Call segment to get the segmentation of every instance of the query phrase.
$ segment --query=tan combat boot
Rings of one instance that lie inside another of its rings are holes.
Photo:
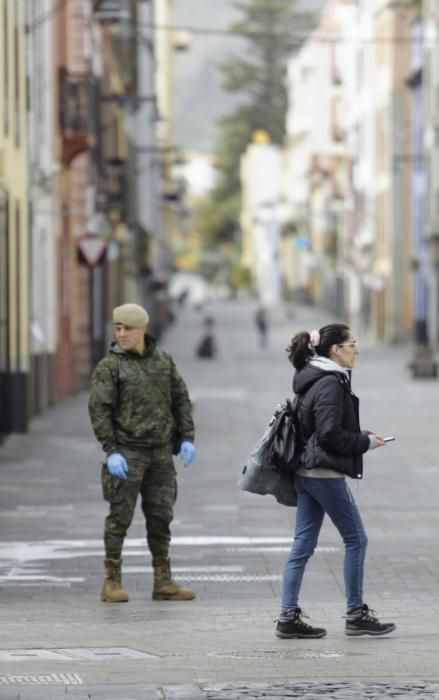
[[[152,597],[155,600],[166,600],[185,601],[194,599],[197,595],[190,589],[179,585],[171,578],[170,563],[170,559],[161,559],[153,562],[154,574],[154,587]]]
[[[121,570],[122,560],[110,559],[105,560],[106,573],[107,575],[101,593],[101,600],[105,602],[127,602],[129,599],[127,592],[123,588],[121,582]]]

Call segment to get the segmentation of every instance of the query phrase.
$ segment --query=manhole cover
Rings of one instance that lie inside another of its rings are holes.
[[[133,649],[125,648],[67,648],[65,649],[22,649],[0,650],[0,662],[46,661],[61,661],[84,660],[114,661],[130,659],[134,660],[138,659],[157,658],[155,655]]]

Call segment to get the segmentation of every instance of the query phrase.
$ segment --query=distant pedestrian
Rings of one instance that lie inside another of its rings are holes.
[[[189,297],[189,290],[188,288],[184,288],[180,293],[177,298],[178,304],[182,307],[184,307]]]
[[[264,349],[267,347],[268,341],[268,322],[266,310],[262,307],[259,307],[256,311],[254,319],[258,334],[260,347]]]
[[[325,514],[329,516],[342,538],[345,546],[344,563],[344,579],[347,608],[345,632],[348,636],[372,635],[377,636],[388,634],[395,629],[394,623],[381,623],[363,599],[363,583],[367,538],[358,508],[346,481],[346,476],[360,480],[363,474],[362,455],[369,450],[384,446],[385,442],[379,434],[359,429],[359,400],[351,390],[350,371],[354,367],[358,350],[358,343],[348,326],[341,324],[330,324],[317,331],[299,333],[294,336],[288,349],[289,358],[296,369],[293,382],[293,390],[300,398],[298,409],[298,420],[303,451],[300,466],[294,478],[298,500],[294,541],[284,569],[281,612],[276,629],[277,636],[283,638],[317,638],[326,636],[326,630],[304,623],[298,599],[306,564],[314,552]]]
[[[214,320],[210,315],[204,319],[204,330],[201,338],[196,348],[196,357],[203,359],[214,359],[217,354],[217,346],[213,330],[214,324]]]
[[[113,319],[116,341],[111,344],[109,355],[99,362],[93,374],[89,410],[93,430],[107,457],[101,471],[104,497],[111,505],[104,532],[106,578],[100,595],[103,602],[127,602],[129,596],[122,586],[121,573],[123,543],[134,514],[137,498],[140,493],[142,510],[145,517],[147,542],[151,551],[154,574],[153,600],[189,600],[195,597],[194,591],[177,584],[172,578],[169,559],[170,529],[177,492],[175,468],[172,455],[178,453],[186,467],[195,459],[194,430],[191,404],[186,386],[178,372],[171,356],[160,348],[152,337],[146,333],[150,317],[143,308],[135,304],[125,304],[114,309]]]

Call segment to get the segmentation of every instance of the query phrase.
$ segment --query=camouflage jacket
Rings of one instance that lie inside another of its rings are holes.
[[[171,356],[157,346],[154,340],[149,336],[145,336],[146,349],[143,355],[123,351],[115,341],[110,345],[110,354],[99,362],[94,371],[92,378],[91,394],[89,400],[89,413],[94,433],[107,454],[116,451],[122,446],[135,449],[156,447],[175,442],[176,433],[182,439],[194,440],[194,428],[192,416],[192,407],[186,385],[178,372]]]

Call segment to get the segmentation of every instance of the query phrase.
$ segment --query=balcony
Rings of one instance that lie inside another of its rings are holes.
[[[125,220],[127,212],[126,168],[126,164],[124,159],[116,157],[105,160],[105,166],[103,172],[99,178],[98,191],[98,199],[100,207],[105,209],[107,212],[117,216],[121,220]]]
[[[61,135],[62,148],[61,159],[64,165],[69,165],[77,155],[87,150],[94,144],[93,109],[93,86],[88,76],[83,75],[79,76],[71,74],[62,67],[59,72],[59,124]]]
[[[131,0],[93,0],[93,8],[95,21],[96,20],[103,23],[108,22],[112,23],[126,21],[130,18],[131,11],[130,4]]]

